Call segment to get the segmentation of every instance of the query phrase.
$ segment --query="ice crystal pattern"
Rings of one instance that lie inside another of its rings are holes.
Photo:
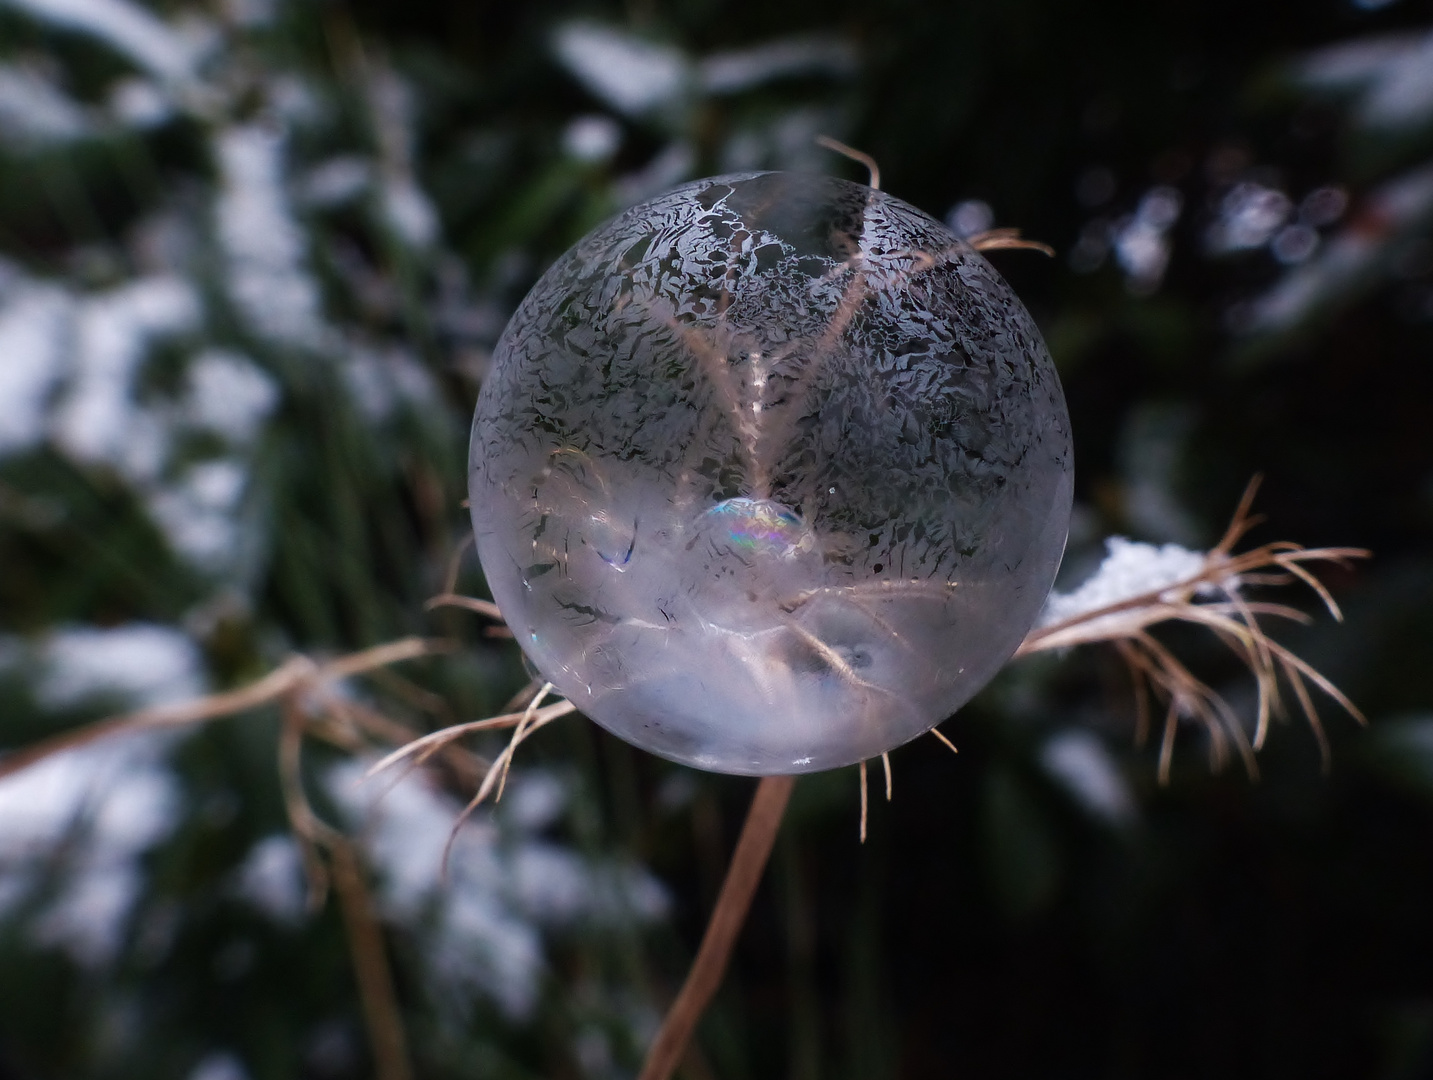
[[[482,563],[494,597],[538,671],[598,723],[642,748],[703,769],[746,774],[805,773],[869,759],[922,733],[964,704],[1012,654],[1044,603],[1066,540],[1072,473],[1068,417],[1053,365],[1029,314],[986,261],[939,222],[889,195],[822,176],[763,172],[696,181],[627,211],[583,239],[546,273],[523,302],[500,340],[476,409],[470,455],[471,508]]]

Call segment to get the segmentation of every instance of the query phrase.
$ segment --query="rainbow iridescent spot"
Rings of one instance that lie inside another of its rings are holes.
[[[777,502],[746,497],[738,497],[723,501],[705,512],[702,516],[707,523],[715,527],[721,539],[729,542],[736,547],[747,551],[768,550],[788,551],[798,547],[804,532],[803,524],[798,516],[788,508]]]

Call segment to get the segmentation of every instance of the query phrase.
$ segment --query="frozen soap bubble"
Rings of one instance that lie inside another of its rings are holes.
[[[820,176],[764,172],[696,181],[627,211],[583,239],[541,278],[504,331],[478,401],[471,442],[470,495],[479,554],[493,594],[536,669],[592,719],[631,743],[679,762],[726,773],[767,774],[818,771],[873,757],[926,731],[966,702],[1012,655],[1048,594],[1066,540],[1072,477],[1069,421],[1055,370],[1029,314],[986,261],[933,218],[877,190]]]

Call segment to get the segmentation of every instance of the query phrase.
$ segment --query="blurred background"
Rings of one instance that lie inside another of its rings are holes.
[[[1253,473],[1265,473],[1256,540],[1368,546],[1376,558],[1330,580],[1348,620],[1277,631],[1368,711],[1368,730],[1327,708],[1332,773],[1303,723],[1276,726],[1256,783],[1236,767],[1212,775],[1198,733],[1182,732],[1169,785],[1156,784],[1155,749],[1134,747],[1132,688],[1115,654],[1093,649],[1017,662],[946,727],[958,757],[926,738],[894,754],[895,801],[873,801],[869,842],[858,845],[855,770],[803,778],[736,959],[685,1073],[693,1080],[974,1077],[1433,1077],[1433,10],[1417,0],[750,2],[483,4],[404,0],[0,0],[0,746],[15,747],[110,712],[242,685],[298,652],[324,658],[414,633],[460,635],[465,648],[344,690],[414,730],[495,713],[527,679],[515,649],[466,612],[423,613],[464,536],[466,428],[490,351],[509,313],[550,260],[611,213],[686,179],[744,168],[794,168],[865,177],[812,141],[825,132],[874,154],[888,190],[967,233],[1015,225],[1059,254],[991,253],[1044,330],[1069,396],[1076,442],[1077,508],[1061,588],[1092,571],[1110,534],[1207,549]],[[178,733],[99,743],[0,782],[0,1077],[224,1080],[375,1075],[340,905],[310,907],[276,772],[277,709]],[[697,942],[753,785],[656,761],[569,717],[526,743],[502,803],[463,830],[446,883],[437,864],[468,787],[442,772],[359,786],[364,757],[308,745],[304,781],[317,811],[357,837],[367,865],[416,1077],[631,1077]],[[1253,683],[1207,633],[1163,634],[1190,666],[1253,717]],[[458,587],[486,596],[471,560]]]

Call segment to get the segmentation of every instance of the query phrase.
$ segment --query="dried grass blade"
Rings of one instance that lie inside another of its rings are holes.
[[[424,603],[424,610],[430,611],[444,607],[456,607],[474,612],[500,622],[505,621],[498,606],[493,602],[449,592],[432,597]]]
[[[1161,786],[1167,786],[1169,782],[1176,727],[1178,719],[1178,699],[1171,696],[1165,722],[1157,773],[1158,781]]]
[[[938,727],[930,729],[929,733],[935,737],[953,753],[959,753],[958,749],[952,741],[940,731]]]
[[[868,807],[868,787],[867,766],[864,759],[859,764],[860,812],[859,837],[862,844],[866,843],[867,835]]]
[[[1319,716],[1298,669],[1285,662],[1284,669],[1314,734],[1320,751],[1321,769],[1327,775],[1331,770],[1331,748]]]
[[[77,748],[108,737],[134,732],[181,727],[231,716],[275,702],[314,675],[315,667],[306,657],[294,656],[275,670],[249,686],[177,704],[154,707],[106,718],[7,753],[0,760],[0,778],[14,774],[56,753]]]
[[[1227,555],[1232,551],[1233,545],[1261,520],[1250,515],[1252,505],[1263,480],[1262,474],[1256,473],[1246,486],[1228,527],[1213,551],[1218,554]]]
[[[1343,622],[1343,617],[1341,610],[1331,594],[1319,579],[1293,559],[1286,556],[1275,556],[1278,563],[1309,586],[1319,597],[1336,621]]]
[[[881,178],[879,166],[872,156],[854,148],[829,136],[822,134],[815,137],[816,144],[842,155],[866,167],[869,175],[868,186],[873,190],[880,190]]]
[[[431,639],[416,637],[409,637],[381,645],[336,659],[320,666],[316,677],[324,681],[337,681],[396,663],[427,656],[456,651],[456,643],[447,639]]]
[[[1354,703],[1328,679],[1309,664],[1284,646],[1270,640],[1269,645],[1272,651],[1288,665],[1292,665],[1338,704],[1362,726],[1368,726],[1368,719]]]

